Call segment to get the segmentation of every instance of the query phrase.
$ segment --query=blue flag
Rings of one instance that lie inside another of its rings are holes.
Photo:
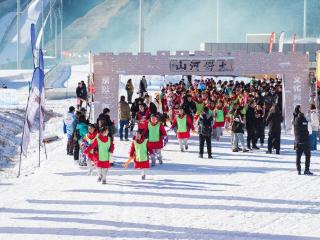
[[[33,73],[33,76],[31,84],[31,89],[29,97],[28,102],[26,113],[26,118],[22,140],[22,153],[27,156],[27,151],[30,138],[30,133],[35,125],[37,112],[39,115],[39,120],[40,142],[42,143],[43,138],[44,134],[44,81],[44,74],[42,70],[38,67],[36,67]]]
[[[35,53],[36,47],[36,37],[35,28],[35,24],[32,23],[31,26],[31,45],[33,60],[34,68],[36,68],[36,51]]]
[[[38,58],[39,62],[39,67],[42,71],[44,74],[44,61],[42,49],[39,49],[39,54]]]

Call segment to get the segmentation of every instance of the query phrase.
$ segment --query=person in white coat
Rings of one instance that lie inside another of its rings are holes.
[[[309,112],[308,117],[310,132],[309,138],[310,150],[313,151],[317,150],[317,135],[319,128],[319,116],[317,112],[315,104],[310,104]]]

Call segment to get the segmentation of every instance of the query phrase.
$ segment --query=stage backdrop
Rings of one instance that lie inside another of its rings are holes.
[[[308,106],[309,93],[308,70],[308,55],[300,53],[287,53],[287,54],[275,52],[268,54],[259,52],[249,53],[239,51],[233,52],[220,52],[210,53],[202,51],[195,51],[193,54],[188,51],[178,51],[172,56],[169,51],[159,51],[155,56],[148,53],[139,53],[137,56],[130,53],[120,53],[116,55],[112,53],[101,53],[93,56],[93,68],[97,92],[95,96],[96,103],[94,113],[96,118],[103,108],[108,107],[112,110],[112,118],[117,121],[119,93],[119,75],[187,75],[210,76],[247,76],[253,74],[281,75],[284,79],[285,93],[285,102],[286,114],[285,118],[287,129],[291,129],[291,122],[294,105],[301,104],[304,111],[306,111]]]

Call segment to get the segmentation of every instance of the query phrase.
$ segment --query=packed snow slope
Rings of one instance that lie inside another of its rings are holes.
[[[57,239],[219,239],[282,239],[294,239],[303,240],[320,239],[320,202],[319,153],[312,157],[311,167],[316,176],[298,176],[295,169],[295,156],[292,147],[292,137],[283,136],[281,155],[266,155],[264,149],[248,153],[232,153],[230,149],[230,139],[227,135],[218,143],[213,144],[214,159],[198,159],[198,141],[196,136],[192,137],[188,152],[181,153],[174,136],[170,136],[170,141],[164,152],[164,165],[158,165],[149,172],[145,181],[140,180],[140,173],[132,169],[124,170],[120,164],[126,160],[130,142],[120,142],[117,137],[115,141],[116,146],[115,157],[117,165],[110,170],[106,186],[96,182],[96,176],[87,176],[87,170],[75,165],[72,157],[65,155],[65,139],[47,145],[48,158],[34,174],[16,179],[0,179],[0,240]],[[35,152],[28,161],[37,161],[37,156]]]

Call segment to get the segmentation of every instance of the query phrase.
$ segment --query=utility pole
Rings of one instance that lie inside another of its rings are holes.
[[[219,22],[220,14],[219,10],[220,11],[219,7],[220,3],[220,0],[216,0],[216,5],[217,3],[216,8],[217,8],[216,12],[217,10],[216,19],[216,42],[218,43],[220,42],[219,29]]]
[[[63,0],[61,0],[60,4],[61,6],[61,13],[60,18],[61,22],[60,27],[60,57],[62,61],[63,58],[63,53],[62,55],[63,49]]]
[[[21,69],[20,54],[20,40],[21,42],[20,37],[21,39],[20,32],[20,15],[21,11],[20,6],[21,8],[20,1],[21,0],[17,0],[17,69]]]
[[[44,50],[44,39],[45,35],[44,26],[44,5],[43,0],[41,2],[41,15],[42,19],[41,17],[42,24],[42,28],[41,26],[42,30],[42,34],[41,45],[42,50]]]
[[[140,19],[139,24],[139,52],[144,52],[144,8],[143,6],[144,0],[140,0],[140,16],[139,21]]]
[[[303,21],[303,39],[306,39],[307,35],[307,0],[304,0],[304,6]]]

